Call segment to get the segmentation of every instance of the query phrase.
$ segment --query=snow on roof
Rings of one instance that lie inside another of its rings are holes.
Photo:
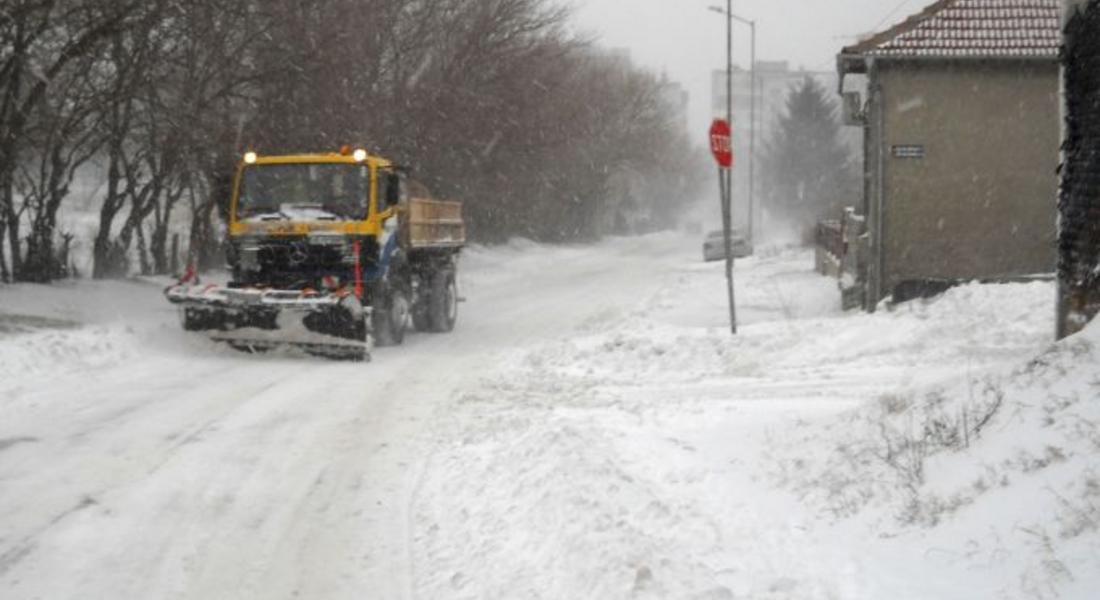
[[[1061,45],[1061,0],[940,0],[898,25],[855,45],[843,49],[842,54],[902,58],[1031,58],[1056,59]]]

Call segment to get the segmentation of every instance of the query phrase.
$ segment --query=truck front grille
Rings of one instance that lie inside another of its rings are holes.
[[[322,278],[327,275],[348,276],[352,266],[345,260],[346,250],[342,244],[314,244],[303,238],[292,239],[264,240],[259,242],[244,244],[239,248],[239,264],[242,283],[272,287],[280,289],[299,289],[318,286]]]

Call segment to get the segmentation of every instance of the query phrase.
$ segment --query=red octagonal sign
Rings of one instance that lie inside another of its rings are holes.
[[[728,122],[722,119],[716,119],[712,124],[709,134],[710,138],[711,150],[720,167],[725,168],[731,168],[734,159],[731,140],[731,128]]]

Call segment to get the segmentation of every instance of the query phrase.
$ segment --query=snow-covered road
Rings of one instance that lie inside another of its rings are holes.
[[[332,363],[300,356],[244,356],[184,336],[154,284],[85,284],[70,290],[27,288],[3,291],[1,312],[66,318],[89,327],[1,338],[0,501],[0,584],[3,597],[192,597],[400,598],[416,595],[412,507],[433,443],[431,421],[445,414],[448,402],[491,372],[501,359],[530,344],[558,337],[652,292],[655,274],[682,257],[669,257],[669,240],[606,247],[535,252],[521,244],[496,252],[470,251],[461,325],[449,336],[412,335],[401,349],[380,349],[370,365]]]
[[[0,288],[0,598],[862,598],[987,597],[956,585],[966,568],[929,582],[924,545],[885,542],[862,523],[823,521],[821,506],[802,501],[786,470],[808,423],[826,423],[871,400],[932,384],[949,385],[1026,360],[1049,344],[1050,285],[967,286],[938,301],[874,315],[841,314],[835,283],[812,273],[808,253],[775,250],[738,267],[743,334],[733,340],[725,331],[721,265],[699,263],[696,240],[664,234],[569,249],[518,243],[495,249],[472,248],[462,260],[464,303],[456,331],[446,336],[411,334],[404,347],[378,350],[371,364],[336,363],[290,354],[247,356],[183,334],[155,284],[86,282],[71,286]]]

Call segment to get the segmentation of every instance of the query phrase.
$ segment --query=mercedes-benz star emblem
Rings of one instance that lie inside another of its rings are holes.
[[[308,257],[308,251],[305,245],[301,242],[293,244],[289,257],[289,259],[292,265],[299,265],[306,261]]]

